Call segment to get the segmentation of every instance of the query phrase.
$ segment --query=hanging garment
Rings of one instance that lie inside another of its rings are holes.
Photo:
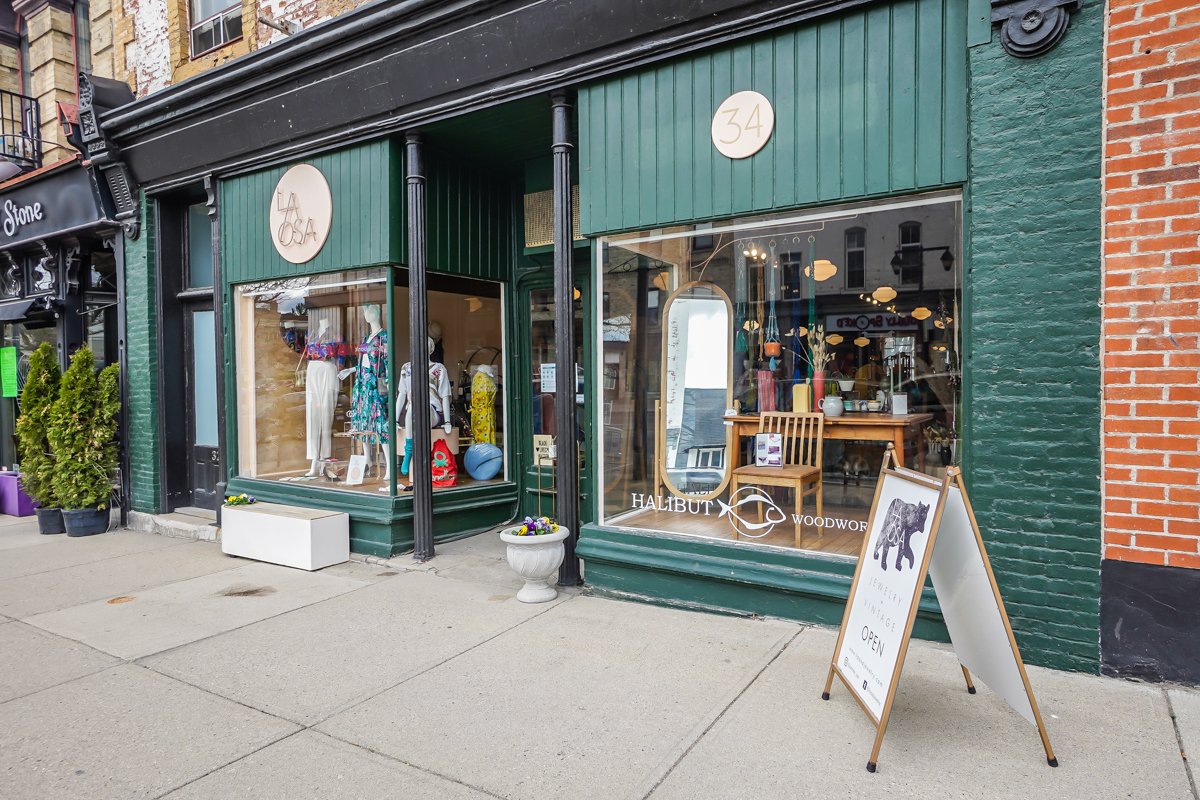
[[[470,409],[472,436],[476,443],[496,444],[495,405],[497,386],[493,377],[480,370],[473,376],[471,384],[471,405]]]
[[[307,459],[328,459],[331,454],[332,429],[338,393],[339,382],[337,376],[338,368],[333,360],[309,360],[306,371],[306,425]]]
[[[352,394],[350,422],[353,430],[378,434],[380,443],[390,442],[387,388],[387,330],[380,330],[374,334],[369,335],[358,348],[358,362]]]

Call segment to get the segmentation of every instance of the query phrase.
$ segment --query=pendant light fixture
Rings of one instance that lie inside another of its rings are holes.
[[[889,286],[879,286],[872,294],[873,298],[880,303],[886,303],[896,298],[897,294],[896,290]]]
[[[805,267],[805,276],[814,278],[817,282],[823,282],[833,277],[837,274],[838,268],[831,261],[823,259],[819,259],[812,262],[810,266]]]

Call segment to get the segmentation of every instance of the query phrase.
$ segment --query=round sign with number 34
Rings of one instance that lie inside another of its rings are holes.
[[[741,91],[730,96],[718,107],[713,117],[711,129],[712,141],[719,152],[732,159],[741,159],[753,155],[763,148],[771,136],[774,123],[774,112],[769,100],[763,95],[754,91]]]

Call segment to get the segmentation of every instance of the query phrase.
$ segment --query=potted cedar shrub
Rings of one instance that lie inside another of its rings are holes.
[[[112,476],[117,464],[115,437],[120,404],[117,365],[111,365],[96,373],[92,350],[86,345],[77,350],[62,378],[58,398],[51,409],[49,425],[49,439],[56,461],[53,484],[55,494],[62,506],[67,535],[74,537],[103,533],[108,530],[110,501],[112,493]]]
[[[58,396],[61,374],[54,348],[44,341],[30,356],[28,373],[20,397],[20,413],[15,424],[21,466],[20,481],[22,490],[39,505],[36,512],[40,533],[45,534],[56,534],[65,532],[62,514],[54,489],[55,460],[47,435],[48,422],[51,409]]]
[[[526,517],[522,524],[503,529],[500,533],[500,538],[507,546],[506,555],[509,566],[526,582],[516,595],[519,601],[527,603],[538,603],[547,602],[557,597],[557,590],[549,584],[550,579],[557,571],[564,559],[565,551],[564,540],[571,534],[568,529],[555,523],[546,517]]]

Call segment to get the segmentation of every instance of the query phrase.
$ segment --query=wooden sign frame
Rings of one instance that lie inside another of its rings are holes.
[[[874,774],[878,759],[907,652],[922,592],[937,543],[937,535],[952,487],[960,492],[985,571],[1032,714],[1050,767],[1057,767],[1058,763],[1047,734],[984,544],[960,471],[956,466],[948,468],[944,480],[940,481],[927,475],[895,465],[894,446],[889,443],[881,467],[862,548],[851,586],[838,636],[832,656],[822,699],[829,700],[835,674],[840,679],[876,728],[877,732],[866,769]],[[877,718],[839,667],[837,660],[846,636],[846,630],[857,596],[864,565],[872,560],[869,553],[885,477],[893,477],[938,490],[939,494],[925,549],[917,572],[915,588],[881,715]],[[969,669],[959,661],[969,694],[975,694],[976,690]]]

